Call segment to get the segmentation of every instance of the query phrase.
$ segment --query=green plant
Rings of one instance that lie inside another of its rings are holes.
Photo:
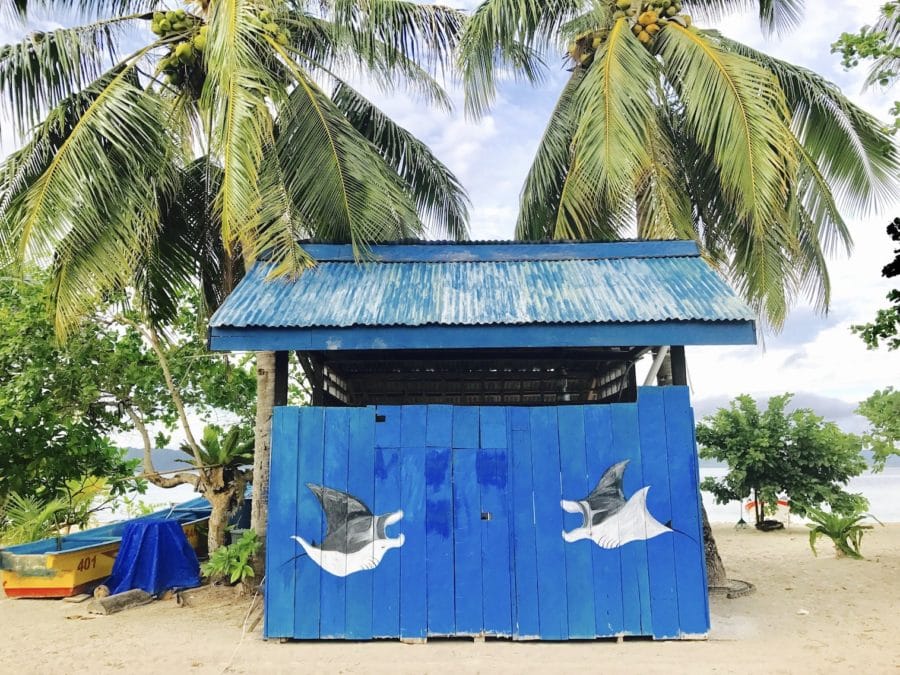
[[[14,492],[9,494],[0,517],[0,544],[13,545],[34,541],[52,536],[57,533],[67,510],[67,502],[63,499],[43,500],[37,497],[21,495]]]
[[[228,469],[235,469],[243,465],[252,464],[254,443],[252,435],[249,431],[239,426],[234,426],[226,432],[218,425],[210,424],[204,428],[197,453],[202,461],[202,467],[222,467]],[[186,444],[182,444],[179,449],[192,458],[188,460],[179,459],[175,461],[189,464],[198,468],[196,459],[192,449]]]
[[[229,545],[220,547],[213,552],[207,562],[203,564],[202,570],[205,575],[213,579],[227,578],[231,584],[242,582],[255,575],[252,567],[249,563],[250,558],[259,550],[262,544],[254,530],[247,530],[239,540]]]
[[[856,559],[863,559],[860,550],[861,542],[865,531],[873,529],[873,525],[861,524],[867,516],[882,524],[879,520],[870,514],[864,513],[858,511],[848,515],[829,512],[810,506],[807,510],[807,517],[813,522],[806,524],[810,529],[810,547],[815,555],[817,555],[815,544],[822,535],[831,539],[834,545],[837,557],[847,556]]]
[[[858,437],[841,431],[834,422],[829,422],[805,408],[788,411],[791,394],[771,397],[762,410],[755,400],[745,395],[737,397],[726,407],[698,422],[696,430],[701,458],[726,462],[730,471],[722,478],[704,478],[700,488],[713,494],[719,504],[751,497],[756,502],[755,521],[760,524],[765,515],[762,503],[775,505],[780,495],[788,495],[792,512],[804,516],[808,508],[827,503],[832,511],[845,514],[859,513],[868,504],[861,495],[849,493],[845,488],[849,479],[863,472],[867,466],[860,452],[862,443]]]

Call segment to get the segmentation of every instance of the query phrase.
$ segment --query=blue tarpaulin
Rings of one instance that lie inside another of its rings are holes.
[[[170,520],[142,519],[125,525],[121,545],[107,584],[112,595],[134,589],[141,589],[155,596],[169,589],[194,587],[199,585],[199,562],[179,523]]]

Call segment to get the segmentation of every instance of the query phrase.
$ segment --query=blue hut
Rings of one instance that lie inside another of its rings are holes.
[[[423,243],[374,246],[365,262],[356,262],[350,246],[310,244],[304,247],[319,263],[295,279],[266,281],[268,264],[257,263],[211,320],[210,343],[213,350],[276,351],[278,408],[274,414],[264,631],[267,638],[355,639],[490,635],[524,639],[564,640],[627,635],[671,638],[706,635],[709,623],[693,420],[686,379],[684,345],[755,344],[755,315],[702,259],[694,242],[627,241],[611,243]],[[288,354],[295,353],[313,387],[311,407],[285,407]],[[634,362],[653,349],[655,367],[669,348],[673,372],[660,386],[638,386]]]

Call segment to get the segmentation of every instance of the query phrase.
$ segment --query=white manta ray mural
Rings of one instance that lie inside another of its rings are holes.
[[[622,479],[628,460],[613,465],[605,471],[597,485],[589,495],[579,501],[561,500],[561,506],[567,512],[581,514],[583,518],[582,526],[561,534],[567,543],[589,538],[602,548],[610,549],[619,547],[632,541],[649,539],[673,530],[655,519],[646,506],[647,493],[651,486],[646,486],[637,491],[626,501],[622,486]]]
[[[326,536],[319,547],[298,536],[291,537],[300,544],[308,556],[325,571],[341,578],[362,570],[370,570],[377,567],[388,549],[401,547],[405,540],[403,533],[393,539],[386,534],[386,528],[403,518],[402,510],[382,515],[375,516],[364,503],[352,495],[332,488],[307,483],[307,487],[316,495],[325,514],[327,525]]]

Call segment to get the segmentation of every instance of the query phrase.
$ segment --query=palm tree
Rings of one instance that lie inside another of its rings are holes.
[[[398,0],[213,0],[168,9],[154,0],[96,0],[73,3],[47,0],[46,6],[76,7],[91,18],[86,25],[30,35],[20,43],[0,47],[0,97],[8,120],[19,132],[23,145],[0,165],[0,266],[32,260],[52,264],[56,325],[61,335],[111,289],[134,288],[142,311],[154,327],[172,319],[180,287],[200,283],[210,312],[228,294],[246,267],[265,251],[279,274],[297,274],[312,262],[296,241],[309,237],[350,242],[361,256],[372,241],[417,236],[429,228],[459,239],[467,234],[467,198],[458,182],[421,142],[396,124],[348,82],[345,75],[363,74],[387,91],[401,85],[427,103],[447,109],[450,101],[436,79],[449,65],[463,16],[453,10]],[[258,399],[255,464],[257,481],[267,479],[274,354],[257,355]],[[254,525],[263,536],[266,517],[265,490],[254,501]],[[25,13],[36,3],[16,0],[17,9]],[[198,458],[201,450],[189,434],[188,443]]]
[[[461,36],[460,63],[467,91],[467,110],[477,116],[491,105],[498,73],[510,70],[533,81],[542,75],[541,58],[563,54],[572,70],[545,131],[523,188],[516,233],[519,238],[612,239],[635,231],[642,238],[693,238],[701,244],[708,259],[726,273],[746,298],[776,329],[782,324],[795,297],[805,293],[824,311],[831,293],[825,257],[839,248],[850,250],[851,238],[842,213],[862,213],[893,193],[900,165],[896,148],[881,123],[843,97],[837,87],[811,71],[771,57],[713,31],[696,28],[677,0],[485,0],[475,11]],[[802,0],[759,0],[760,18],[766,29],[788,28],[801,17]],[[747,5],[743,0],[684,0],[685,6],[708,17]]]

